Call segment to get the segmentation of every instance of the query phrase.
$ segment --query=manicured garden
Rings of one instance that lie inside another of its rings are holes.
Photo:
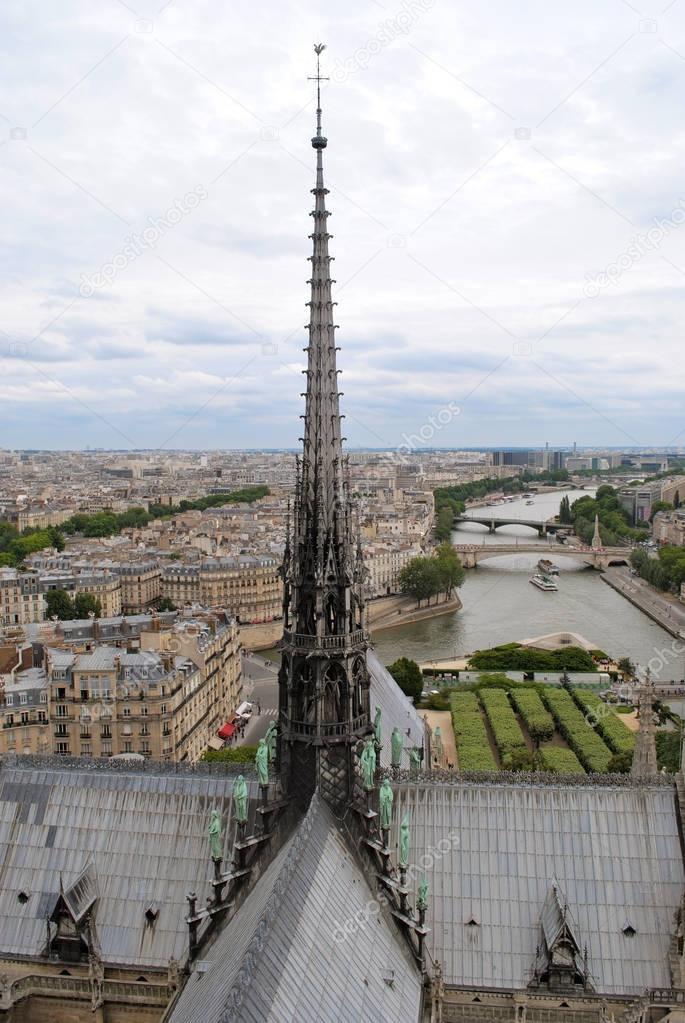
[[[587,720],[569,692],[565,689],[550,686],[542,690],[542,699],[555,720],[559,731],[586,770],[592,772],[606,772],[613,753],[594,729],[591,720]]]
[[[586,717],[604,740],[608,747],[616,754],[633,752],[635,744],[635,738],[634,734],[614,711],[594,693],[576,688],[571,691],[574,699],[581,709]]]
[[[545,708],[538,691],[533,688],[514,688],[510,693],[512,702],[522,719],[532,739],[537,742],[543,742],[551,739],[555,731],[555,726],[553,718]]]
[[[498,766],[490,748],[487,732],[476,693],[468,692],[452,693],[451,704],[451,711],[453,727],[458,750],[460,771],[496,771]]]
[[[611,706],[602,701],[595,693],[584,688],[568,689],[562,686],[521,684],[493,674],[488,680],[477,683],[468,689],[452,690],[449,697],[460,771],[530,770],[570,774],[629,770],[636,737]]]
[[[584,774],[585,772],[580,762],[572,750],[554,745],[544,745],[539,748],[538,754],[541,769],[545,771],[563,774]]]
[[[478,693],[492,730],[495,742],[502,765],[506,769],[513,754],[518,751],[527,752],[527,746],[506,691],[502,689],[492,688],[485,688]]]

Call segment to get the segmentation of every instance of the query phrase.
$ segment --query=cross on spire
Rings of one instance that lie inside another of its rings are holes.
[[[329,78],[320,74],[320,56],[327,44],[317,43],[313,47],[317,57],[317,72],[315,76],[309,76],[308,80],[317,81],[317,132],[315,138],[312,139],[312,144],[314,148],[325,148],[327,141],[322,135],[321,116],[322,112],[321,109],[320,86],[321,81],[328,81]]]

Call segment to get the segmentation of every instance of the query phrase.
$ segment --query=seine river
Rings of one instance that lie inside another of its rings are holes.
[[[656,650],[670,650],[675,640],[604,582],[600,573],[568,558],[558,556],[564,548],[553,539],[540,539],[536,532],[525,526],[502,526],[493,536],[481,525],[462,523],[452,534],[454,543],[510,544],[518,539],[539,544],[540,554],[513,554],[481,563],[477,569],[467,571],[465,583],[459,591],[463,606],[461,611],[419,623],[404,626],[374,634],[374,645],[382,661],[387,664],[403,655],[422,662],[470,653],[477,649],[565,630],[579,633],[597,647],[616,657],[626,655],[642,666],[654,658]],[[562,493],[534,496],[532,506],[521,500],[487,509],[493,518],[509,517],[543,522],[557,513]],[[560,570],[557,593],[546,593],[531,585],[529,580],[539,557],[544,555],[555,561]],[[682,655],[654,676],[669,678],[683,677]],[[588,492],[570,491],[571,502]]]

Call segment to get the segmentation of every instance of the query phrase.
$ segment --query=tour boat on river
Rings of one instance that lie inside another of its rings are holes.
[[[559,576],[559,568],[554,563],[547,559],[540,559],[537,564],[537,568],[541,574],[549,576]]]
[[[529,581],[534,585],[540,589],[547,592],[557,591],[558,589],[557,583],[548,575],[540,573],[536,573]]]

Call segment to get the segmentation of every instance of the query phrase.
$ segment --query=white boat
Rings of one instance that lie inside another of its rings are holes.
[[[548,592],[553,591],[557,591],[558,589],[557,583],[548,575],[540,573],[536,573],[529,581],[534,585],[544,591]]]
[[[549,576],[559,576],[559,568],[552,562],[547,559],[540,559],[537,564],[537,568],[541,574]]]

